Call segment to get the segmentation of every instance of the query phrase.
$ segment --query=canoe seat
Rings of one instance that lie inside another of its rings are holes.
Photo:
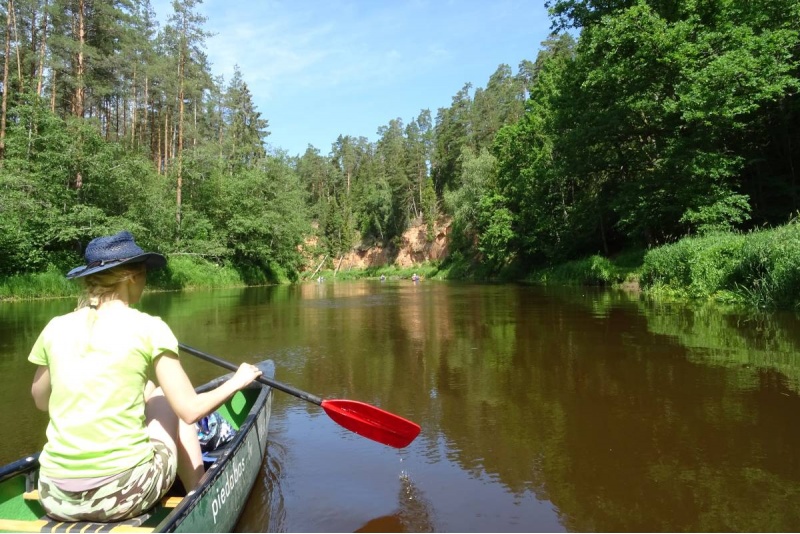
[[[173,508],[177,506],[181,501],[184,497],[176,496],[165,496],[161,502],[161,506],[165,508]],[[34,490],[22,493],[25,500],[29,500],[38,501],[39,499],[38,489],[34,489]]]
[[[115,532],[138,533],[149,533],[153,531],[153,527],[145,527],[141,526],[152,514],[147,513],[121,522],[105,523],[85,522],[63,522],[44,517],[34,520],[24,520],[0,519],[0,531],[21,532]],[[172,496],[163,499],[160,505],[164,508],[174,508],[181,502],[182,497]],[[25,500],[39,500],[38,489],[22,493]]]
[[[15,532],[21,533],[26,532],[51,532],[55,533],[72,532],[95,532],[99,533],[103,532],[126,533],[149,533],[153,532],[153,528],[149,527],[141,527],[134,523],[123,522],[117,523],[64,522],[47,519],[23,520],[0,519],[0,531]]]

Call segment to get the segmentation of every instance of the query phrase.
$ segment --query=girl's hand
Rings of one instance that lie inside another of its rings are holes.
[[[262,375],[262,371],[255,365],[247,363],[242,363],[239,367],[234,376],[229,379],[229,383],[234,386],[236,390],[240,390],[246,387]]]

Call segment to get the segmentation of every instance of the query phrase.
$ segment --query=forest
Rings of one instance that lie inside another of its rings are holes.
[[[9,0],[0,6],[5,19],[0,137],[0,279],[50,271],[63,272],[80,263],[82,247],[93,237],[129,228],[142,246],[194,264],[232,267],[248,282],[296,280],[307,266],[302,247],[308,236],[318,237],[317,253],[336,258],[362,243],[394,247],[411,221],[452,220],[449,261],[488,279],[509,271],[520,277],[534,270],[596,255],[609,259],[629,251],[671,250],[688,239],[732,243],[723,256],[741,253],[742,243],[722,237],[793,226],[800,199],[800,3],[794,0],[548,0],[552,35],[515,68],[501,63],[482,87],[468,83],[456,90],[449,107],[376,126],[377,142],[341,133],[327,149],[310,146],[304,154],[292,156],[268,145],[269,121],[254,106],[245,73],[237,69],[229,81],[213,76],[205,51],[208,34],[196,0],[174,0],[167,24],[160,27],[148,0]],[[776,239],[797,244],[786,257],[800,260],[800,231]],[[644,278],[652,283],[665,277],[654,269],[655,255]],[[764,267],[765,252],[757,250],[749,273]],[[792,273],[790,282],[800,289],[800,273]]]

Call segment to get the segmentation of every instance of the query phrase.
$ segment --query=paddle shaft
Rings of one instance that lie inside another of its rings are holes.
[[[262,375],[255,379],[259,382],[289,394],[317,405],[321,406],[323,401],[321,398],[288,385],[266,377]],[[240,367],[235,364],[188,346],[179,342],[179,348],[184,351],[209,362],[230,370],[235,371]]]
[[[324,400],[316,396],[266,377],[262,375],[256,379],[261,383],[320,406],[332,420],[350,431],[383,444],[398,448],[406,447],[418,436],[421,430],[420,426],[413,422],[371,405],[357,401],[342,399],[332,399]],[[179,342],[179,348],[195,356],[214,364],[233,371],[237,370],[239,366],[235,364],[185,345]]]

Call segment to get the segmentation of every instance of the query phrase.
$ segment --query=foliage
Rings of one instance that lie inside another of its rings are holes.
[[[573,260],[556,266],[537,270],[527,276],[526,281],[534,283],[545,284],[595,286],[603,286],[610,287],[638,281],[644,253],[642,250],[629,250],[612,259],[597,255],[577,260]]]
[[[516,252],[521,256],[536,261],[550,261],[569,257],[576,250],[580,252],[586,239],[583,225],[594,220],[591,213],[581,201],[581,195],[586,185],[562,175],[558,171],[559,155],[555,150],[559,134],[556,128],[556,106],[560,94],[559,85],[569,69],[575,42],[568,36],[545,43],[547,48],[539,53],[535,69],[537,83],[533,85],[524,116],[516,123],[502,128],[495,138],[492,150],[497,162],[497,189],[507,199],[509,208],[515,215]]]
[[[498,184],[517,220],[518,253],[536,263],[554,263],[600,251],[607,256],[623,248],[672,242],[686,235],[749,228],[756,224],[775,224],[797,209],[796,158],[787,151],[799,133],[788,128],[784,114],[797,119],[798,58],[797,3],[781,2],[783,8],[760,6],[743,12],[731,4],[670,3],[637,1],[598,3],[591,0],[563,0],[550,3],[555,27],[583,27],[577,46],[570,48],[568,40],[548,40],[536,63],[535,79],[523,119],[499,131],[492,148],[498,160]]]
[[[39,298],[43,296],[58,297],[76,296],[80,293],[78,286],[65,278],[64,272],[54,267],[49,267],[46,271],[35,273],[18,274],[3,278],[0,282],[0,300],[9,299],[28,299]]]
[[[727,301],[746,302],[759,307],[800,309],[800,224],[795,221],[783,227],[751,232],[747,234],[735,233],[712,234],[700,237],[687,237],[676,243],[653,249],[646,254],[642,268],[641,283],[652,294],[665,293],[680,297],[697,298],[717,297]]]
[[[515,220],[514,214],[506,207],[507,201],[501,194],[490,194],[482,197],[478,205],[479,210],[478,223],[480,234],[478,245],[478,250],[483,258],[486,265],[493,270],[501,268],[513,258],[513,253],[510,246],[515,237],[513,227]]]
[[[457,188],[446,192],[444,198],[446,207],[453,215],[453,239],[452,248],[471,252],[478,239],[483,211],[480,206],[481,201],[491,190],[496,172],[496,159],[485,150],[476,156],[471,149],[466,147],[462,150],[461,159],[462,172]]]
[[[734,274],[742,256],[741,252],[745,237],[741,234],[713,234],[705,236],[685,238],[673,244],[663,246],[649,251],[644,258],[641,281],[643,287],[655,291],[666,288],[690,298],[705,297],[716,294],[720,290],[732,287]]]
[[[250,266],[278,275],[296,276],[302,263],[299,246],[309,231],[306,221],[303,196],[296,175],[281,161],[269,157],[256,167],[240,173],[233,179],[224,180],[221,185],[219,201],[215,206],[214,215],[226,238],[226,247],[230,250],[237,265]]]
[[[322,254],[338,258],[360,242],[396,245],[410,221],[425,220],[431,233],[437,217],[453,216],[448,274],[491,279],[545,271],[548,281],[560,277],[550,266],[569,261],[562,271],[593,283],[614,283],[622,274],[614,260],[621,251],[649,248],[645,278],[651,289],[747,300],[767,306],[795,306],[794,273],[777,250],[793,258],[791,224],[780,246],[755,228],[777,228],[800,210],[800,154],[793,148],[800,145],[800,5],[794,0],[775,0],[769,3],[563,0],[548,1],[554,33],[543,42],[534,62],[522,58],[517,74],[501,63],[482,88],[465,82],[448,107],[377,127],[378,141],[341,134],[325,154],[313,146],[296,158],[265,147],[270,122],[257,111],[243,73],[235,66],[231,81],[212,77],[204,47],[207,36],[196,0],[175,1],[166,27],[159,29],[149,3],[111,1],[77,3],[60,0],[48,3],[14,2],[9,19],[19,22],[6,31],[9,70],[4,137],[0,145],[0,280],[64,270],[79,263],[81,250],[92,237],[126,228],[147,248],[233,270],[245,284],[297,279],[304,267],[299,248],[314,233]],[[165,287],[178,287],[201,275],[162,281]]]
[[[427,232],[427,237],[430,241],[435,237],[433,234],[436,221],[439,213],[439,209],[432,178],[427,178],[424,183],[420,201],[421,209],[426,224]]]
[[[443,279],[441,265],[437,262],[426,262],[408,267],[402,267],[395,265],[390,265],[360,269],[348,270],[324,269],[317,272],[314,282],[317,283],[320,276],[322,279],[322,283],[328,283],[336,281],[344,281],[362,279],[366,278],[371,279],[380,279],[381,275],[385,277],[386,281],[392,282],[400,280],[411,280],[413,275],[417,274],[423,281],[427,279]]]
[[[244,275],[239,270],[229,265],[222,265],[205,260],[196,256],[178,255],[170,255],[167,268],[148,274],[148,290],[176,290],[204,288],[236,287],[258,282],[263,283],[268,281],[262,277],[258,279]],[[80,283],[65,279],[64,273],[75,265],[71,264],[63,269],[51,266],[44,272],[13,275],[0,280],[0,300],[9,299],[31,299],[45,297],[52,298],[77,296],[81,289]]]
[[[148,274],[148,285],[152,288],[176,290],[177,289],[186,289],[220,287],[233,287],[245,285],[245,281],[237,270],[228,265],[221,265],[207,261],[196,256],[171,255],[166,269]]]
[[[746,240],[742,249],[742,259],[733,278],[736,292],[741,294],[746,301],[761,308],[769,308],[800,309],[800,254],[800,224],[795,220],[785,226],[750,234]]]

